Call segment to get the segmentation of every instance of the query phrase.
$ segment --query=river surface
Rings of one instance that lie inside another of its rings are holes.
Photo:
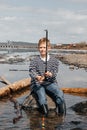
[[[45,121],[46,127],[44,128],[41,127],[42,120],[39,114],[40,113],[38,113],[34,111],[30,113],[28,112],[27,114],[24,110],[23,113],[23,118],[22,118],[15,124],[13,123],[13,119],[16,115],[14,112],[14,108],[12,103],[7,99],[0,100],[0,130],[39,130],[78,130],[87,130],[87,116],[78,115],[70,109],[71,106],[77,103],[82,101],[87,100],[87,96],[75,95],[64,94],[65,98],[67,111],[66,116],[64,119],[62,119],[56,116],[52,116],[52,112],[50,115]],[[61,63],[60,61],[59,70],[58,77],[57,77],[59,85],[59,87],[79,87],[84,88],[82,87],[87,87],[87,71],[82,68],[80,69],[76,68],[73,70],[69,69],[69,66]],[[27,62],[22,62],[11,64],[0,64],[0,76],[3,76],[12,83],[16,81],[20,80],[24,78],[28,78],[29,76],[28,70],[29,68],[29,60],[28,62],[26,61]],[[15,98],[21,103],[28,93],[29,92],[23,92],[25,93],[21,93],[21,95],[15,95]],[[19,53],[16,55],[20,55],[24,57],[28,56],[31,57],[30,55],[34,54],[35,55],[36,53]],[[0,87],[5,86],[4,84],[0,83]],[[8,54],[11,55],[15,55],[15,53],[13,54]],[[13,70],[17,69],[16,70],[18,71],[11,71]],[[76,128],[78,129],[75,129]]]

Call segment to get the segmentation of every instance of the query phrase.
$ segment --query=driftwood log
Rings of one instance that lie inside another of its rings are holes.
[[[64,93],[70,93],[83,94],[87,94],[87,88],[78,88],[80,87],[76,88],[72,87],[74,88],[60,88],[62,89]]]
[[[30,86],[31,82],[31,79],[29,78],[25,78],[27,79],[23,79],[19,81],[15,82],[12,84],[7,85],[4,87],[0,88],[0,98],[4,98],[3,97],[11,95],[12,93],[16,93],[16,92],[26,88]],[[81,94],[87,94],[87,88],[60,88],[62,89],[64,93],[69,93],[72,94],[70,93]]]
[[[14,84],[7,85],[4,87],[0,88],[0,98],[11,95],[12,93],[16,93],[16,92],[26,88],[29,86],[30,86],[31,80],[30,78],[27,78],[22,80],[12,83]]]

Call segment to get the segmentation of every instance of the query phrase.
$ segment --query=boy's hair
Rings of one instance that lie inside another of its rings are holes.
[[[45,38],[41,38],[38,43],[38,48],[43,42],[44,44],[47,40],[47,46],[51,47],[51,44],[49,39],[47,39],[44,37]]]

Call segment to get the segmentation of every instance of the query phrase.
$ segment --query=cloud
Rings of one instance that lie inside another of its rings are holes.
[[[87,0],[60,0],[63,1],[65,4],[66,2],[79,4],[81,3],[84,4],[82,3],[87,3]]]
[[[46,8],[43,6],[42,5],[38,7],[39,6],[34,6],[23,4],[19,6],[18,4],[17,7],[14,3],[14,5],[10,3],[1,3],[0,6],[0,31],[1,29],[0,35],[0,39],[5,41],[6,39],[11,40],[19,40],[36,42],[37,40],[45,34],[43,30],[47,28],[49,31],[49,36],[52,42],[56,43],[57,41],[64,42],[70,42],[73,40],[73,36],[74,37],[76,41],[82,41],[82,39],[87,40],[87,29],[86,31],[87,26],[86,21],[87,23],[87,9],[83,7],[83,10],[82,8],[76,9],[76,8],[74,9],[66,8],[66,5],[61,6],[58,8]],[[79,0],[72,0],[69,2],[77,2],[81,0]],[[63,1],[67,1],[69,0],[65,0]],[[82,1],[85,2],[84,0]],[[55,5],[56,7],[56,4]]]
[[[3,21],[12,21],[16,20],[16,16],[6,16],[4,17],[0,17],[0,20]]]
[[[87,0],[71,0],[71,2],[80,3],[87,3]]]

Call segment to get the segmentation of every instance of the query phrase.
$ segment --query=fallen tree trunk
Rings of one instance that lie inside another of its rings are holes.
[[[72,93],[83,94],[87,94],[87,88],[60,88],[62,89],[64,93]]]
[[[22,80],[12,83],[14,84],[7,85],[4,87],[0,88],[0,98],[11,95],[12,93],[16,93],[16,92],[24,89],[30,86],[31,82],[31,79],[29,78],[27,78]],[[87,94],[87,88],[61,88],[64,92],[65,93],[72,93],[83,94]]]
[[[29,86],[30,86],[31,80],[30,78],[27,78],[22,80],[12,83],[14,84],[7,85],[4,87],[0,88],[0,98],[11,95],[12,93],[16,93],[16,92],[26,88]]]

